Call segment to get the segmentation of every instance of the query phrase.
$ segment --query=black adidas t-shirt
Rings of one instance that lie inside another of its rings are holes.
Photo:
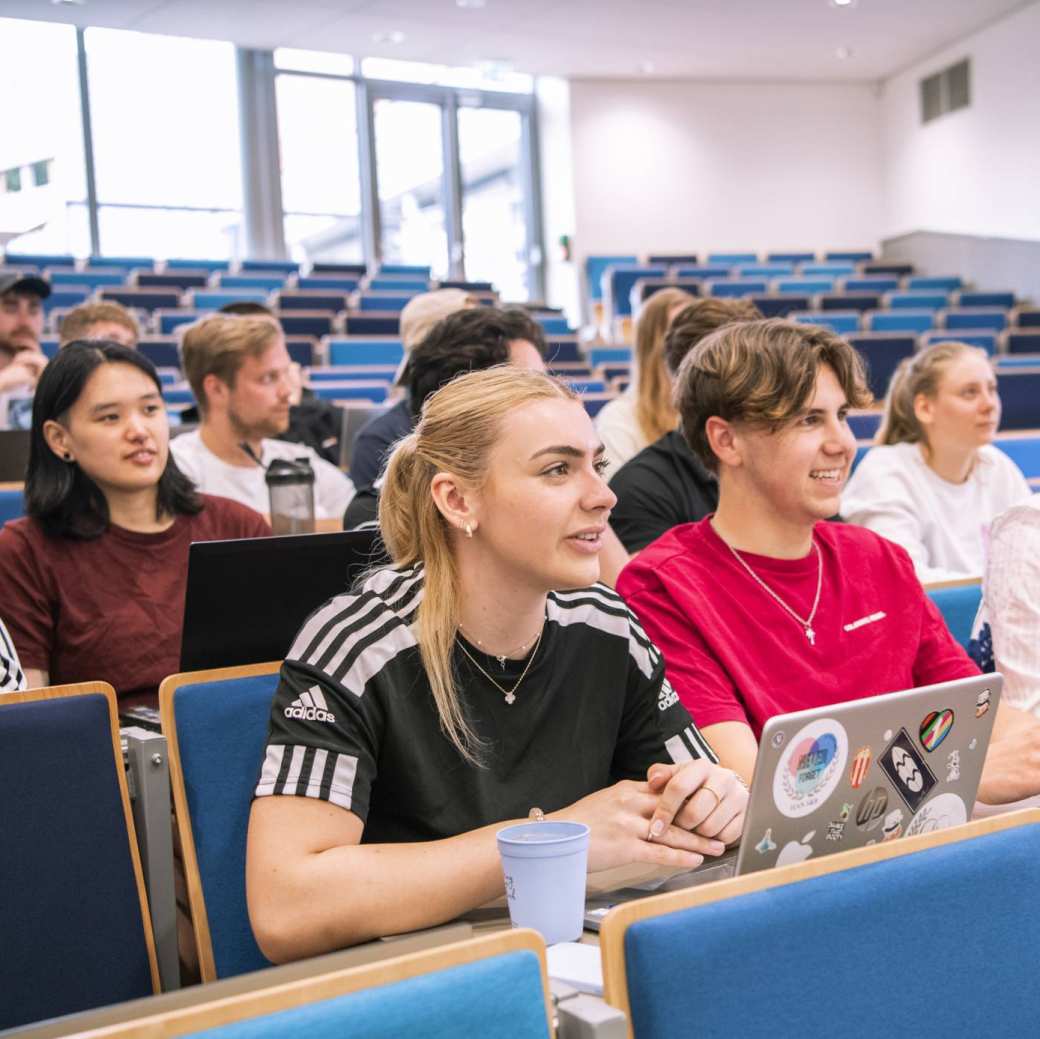
[[[294,795],[321,798],[353,812],[365,822],[364,843],[418,841],[445,838],[505,819],[526,817],[532,806],[553,812],[621,779],[645,779],[650,764],[714,756],[665,678],[663,660],[621,598],[604,586],[549,594],[542,640],[529,661],[506,661],[506,668],[467,644],[468,651],[504,689],[512,689],[527,663],[531,664],[511,706],[457,645],[454,659],[467,720],[480,742],[481,768],[467,762],[442,732],[411,624],[422,594],[423,568],[379,570],[353,592],[330,600],[307,620],[286,657],[272,711],[266,757],[256,795]]]

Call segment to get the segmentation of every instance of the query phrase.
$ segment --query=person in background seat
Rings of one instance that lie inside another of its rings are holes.
[[[159,380],[151,363],[136,351],[108,341],[76,341],[65,347],[43,372],[34,401],[32,435],[25,490],[27,517],[7,523],[0,532],[0,597],[11,636],[30,687],[93,680],[108,681],[116,690],[122,706],[155,705],[158,684],[179,668],[188,550],[193,541],[265,536],[271,530],[260,514],[225,498],[200,495],[176,465],[169,450],[169,429]]]

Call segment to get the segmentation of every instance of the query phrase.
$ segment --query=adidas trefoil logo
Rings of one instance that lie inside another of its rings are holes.
[[[328,705],[319,687],[315,685],[305,692],[284,709],[284,713],[287,718],[328,723],[335,723],[335,714],[328,710]]]

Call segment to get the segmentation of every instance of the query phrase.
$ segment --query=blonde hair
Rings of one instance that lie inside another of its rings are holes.
[[[415,430],[397,444],[388,462],[379,501],[379,525],[384,542],[396,567],[424,565],[424,589],[416,620],[418,645],[444,733],[467,760],[476,764],[477,740],[466,719],[458,693],[452,660],[458,624],[459,576],[452,538],[458,536],[435,504],[430,488],[436,473],[449,472],[470,488],[479,489],[486,479],[490,454],[498,438],[503,420],[514,409],[540,400],[579,400],[566,384],[543,373],[502,365],[459,376],[427,398]]]
[[[695,298],[688,293],[678,288],[665,288],[653,294],[640,309],[636,327],[635,372],[635,415],[640,429],[649,444],[676,428],[678,417],[672,402],[672,380],[664,358],[664,344],[669,322],[669,312],[678,305],[692,303]]]
[[[260,356],[282,335],[280,326],[268,316],[253,317],[217,314],[190,325],[184,333],[180,346],[181,365],[201,411],[205,413],[207,406],[203,385],[207,375],[214,374],[230,387],[234,385],[235,377],[247,356]]]
[[[59,341],[62,346],[76,340],[92,338],[89,330],[96,324],[104,322],[120,325],[132,334],[135,345],[140,337],[140,327],[134,316],[127,308],[115,301],[102,301],[82,304],[69,311],[62,320],[59,331]]]
[[[946,341],[933,344],[900,362],[891,378],[884,402],[884,411],[876,442],[882,445],[923,442],[927,446],[926,432],[917,418],[914,405],[917,397],[922,394],[932,399],[936,396],[943,374],[953,362],[967,354],[976,353],[988,361],[988,355],[981,349],[958,341]]]

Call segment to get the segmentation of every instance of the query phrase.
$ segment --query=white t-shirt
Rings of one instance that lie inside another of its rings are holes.
[[[1012,459],[990,444],[979,449],[978,460],[966,482],[952,485],[929,468],[918,444],[902,443],[871,448],[851,478],[842,496],[841,515],[846,520],[866,527],[904,547],[912,558],[919,578],[923,583],[982,575],[985,564],[985,538],[990,524],[998,514],[1031,496],[1027,481]]]
[[[617,470],[637,453],[647,447],[649,443],[644,436],[636,416],[634,394],[630,388],[623,395],[606,403],[596,416],[595,427],[605,448],[604,456],[609,465],[604,478],[609,480]]]
[[[1012,507],[994,520],[990,530],[989,556],[984,583],[983,619],[989,623],[996,669],[1004,675],[1005,683],[1002,699],[1015,707],[1030,711],[1040,718],[1040,495],[1034,495],[1028,501]]]
[[[202,493],[230,498],[266,515],[270,513],[270,500],[263,469],[255,465],[235,466],[224,462],[206,447],[198,429],[171,439],[170,446],[177,465],[197,486]],[[309,446],[275,439],[264,439],[261,444],[260,456],[265,468],[275,459],[291,460],[306,457],[315,473],[314,495],[315,499],[315,518],[320,519],[341,519],[355,492],[354,484],[346,474],[322,458]]]

